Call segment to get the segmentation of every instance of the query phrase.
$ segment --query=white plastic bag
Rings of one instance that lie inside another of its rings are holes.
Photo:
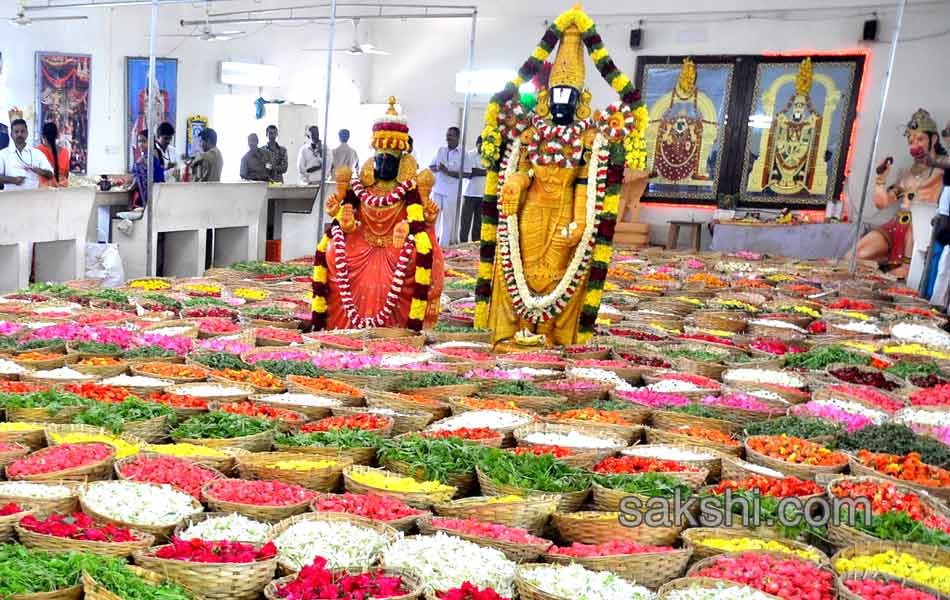
[[[95,243],[97,244],[86,244],[85,278],[101,279],[103,287],[112,288],[120,286],[125,280],[124,270],[117,244],[111,244]]]

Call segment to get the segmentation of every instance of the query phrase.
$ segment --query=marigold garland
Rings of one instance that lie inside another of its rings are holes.
[[[583,343],[593,335],[612,250],[612,244],[623,178],[624,167],[641,170],[645,168],[646,156],[645,130],[647,122],[647,112],[640,95],[628,77],[619,70],[610,56],[591,18],[581,10],[574,8],[558,16],[545,32],[537,46],[518,71],[518,76],[492,97],[485,114],[485,127],[482,132],[482,159],[488,171],[483,202],[479,269],[476,290],[475,328],[487,328],[489,302],[492,291],[492,280],[499,229],[499,174],[501,167],[503,146],[517,138],[521,131],[499,122],[503,107],[507,113],[518,115],[512,107],[517,104],[519,85],[537,75],[567,28],[577,26],[590,56],[600,74],[618,94],[621,101],[607,108],[607,114],[598,116],[594,124],[609,141],[605,188],[597,194],[602,206],[598,216],[578,334],[579,342]],[[617,113],[623,116],[619,121],[612,116]]]
[[[314,258],[314,267],[312,279],[311,326],[314,330],[326,329],[329,291],[328,279],[329,275],[326,251],[330,242],[334,242],[336,267],[335,280],[347,319],[354,328],[378,327],[389,324],[408,275],[407,269],[414,251],[415,255],[414,285],[408,318],[404,327],[417,331],[421,331],[428,306],[428,296],[432,278],[432,241],[425,227],[425,221],[421,198],[413,181],[405,182],[387,196],[378,196],[354,182],[342,202],[340,208],[329,227],[329,233],[324,235],[317,247]],[[357,311],[350,287],[345,248],[345,236],[340,225],[339,218],[344,206],[351,205],[356,212],[363,202],[371,206],[388,206],[400,200],[405,200],[409,233],[402,249],[384,307],[376,315],[362,316]]]

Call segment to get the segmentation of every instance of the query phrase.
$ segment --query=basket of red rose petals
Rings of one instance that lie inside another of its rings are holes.
[[[11,463],[5,469],[7,478],[13,480],[40,481],[61,480],[90,481],[107,479],[111,477],[116,450],[112,446],[101,443],[78,443],[53,446],[37,451]]]
[[[534,535],[525,529],[472,519],[462,519],[438,517],[422,517],[417,522],[421,534],[426,535],[441,531],[476,543],[480,545],[497,549],[504,553],[508,559],[517,562],[530,562],[535,560],[551,546],[551,541]]]
[[[316,513],[327,513],[358,516],[387,525],[399,531],[408,532],[416,526],[416,520],[422,517],[432,516],[430,512],[411,507],[395,498],[371,494],[363,494],[345,493],[343,494],[321,494],[310,505],[311,510]]]
[[[299,486],[271,480],[215,479],[207,483],[203,489],[203,493],[211,510],[221,512],[236,512],[252,518],[274,522],[299,514],[307,512],[309,503],[317,496],[316,492]]]
[[[198,539],[184,540],[173,538],[170,544],[146,550],[137,551],[132,555],[136,564],[151,571],[163,574],[171,580],[188,588],[204,600],[255,600],[273,578],[277,568],[277,547],[271,542],[260,546],[228,541],[210,541]]]
[[[24,516],[14,527],[21,543],[28,548],[57,552],[87,552],[102,555],[125,558],[137,550],[142,550],[151,546],[155,540],[154,536],[148,533],[125,528],[112,524],[97,523],[90,515],[80,512],[68,513],[55,513],[41,520],[33,515]]]
[[[22,443],[14,442],[0,442],[0,470],[16,460],[20,459],[27,455],[30,451],[30,447]]]
[[[689,548],[674,548],[670,546],[657,546],[622,540],[613,540],[599,544],[586,544],[576,542],[564,547],[553,546],[542,556],[545,562],[560,564],[577,563],[586,568],[596,571],[610,571],[623,578],[632,580],[642,585],[655,588],[672,579],[681,576],[685,571],[693,551]]]
[[[16,525],[20,520],[26,516],[34,514],[35,510],[31,508],[27,505],[14,502],[0,502],[0,543],[7,543],[13,540]]]
[[[388,600],[415,600],[423,594],[422,580],[417,575],[407,571],[395,569],[350,569],[330,570],[326,569],[326,560],[318,556],[312,564],[305,567],[295,574],[275,580],[265,587],[264,594],[268,600],[322,600],[326,598],[325,589],[341,590],[332,596],[341,600],[384,599]]]

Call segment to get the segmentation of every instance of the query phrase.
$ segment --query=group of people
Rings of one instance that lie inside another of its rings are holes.
[[[358,166],[358,154],[348,143],[350,136],[349,130],[343,129],[338,132],[340,145],[328,153],[325,145],[321,142],[319,129],[315,124],[307,128],[306,135],[310,143],[301,147],[298,153],[297,162],[298,183],[302,185],[318,185],[323,181],[324,155],[329,159],[327,166],[332,174],[338,167],[347,166],[355,170]],[[266,128],[267,143],[263,146],[259,146],[259,137],[254,132],[248,136],[248,152],[242,157],[240,169],[240,179],[247,181],[261,181],[282,183],[289,168],[288,152],[286,148],[278,143],[278,127],[271,125]]]
[[[33,148],[27,142],[29,136],[28,125],[24,119],[18,117],[10,123],[10,143],[0,151],[0,188],[7,190],[34,189],[41,187],[66,187],[68,183],[69,163],[70,159],[69,150],[64,146],[58,144],[59,133],[56,124],[51,122],[44,124],[41,130],[42,142]]]
[[[436,234],[440,243],[446,245],[480,240],[481,220],[481,204],[484,193],[486,174],[481,158],[481,136],[476,141],[476,148],[466,153],[463,161],[463,151],[460,147],[460,129],[452,125],[446,132],[446,145],[438,150],[429,167],[436,179],[432,192],[432,199],[438,206],[440,211],[436,227]],[[467,179],[460,207],[458,200],[458,192],[461,179]],[[456,225],[461,211],[460,224],[456,232]]]

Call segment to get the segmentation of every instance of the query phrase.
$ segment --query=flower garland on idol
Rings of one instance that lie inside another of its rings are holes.
[[[506,142],[511,144],[522,132],[499,120],[503,109],[507,115],[519,115],[512,105],[518,104],[518,87],[536,75],[567,29],[572,25],[577,26],[590,56],[601,75],[619,95],[620,102],[612,104],[596,115],[593,124],[607,141],[601,149],[601,156],[592,156],[588,180],[598,180],[597,186],[588,186],[588,211],[595,210],[595,219],[588,219],[585,235],[590,228],[593,248],[584,245],[585,237],[577,248],[568,273],[560,283],[574,292],[584,276],[580,264],[590,262],[587,272],[587,291],[584,298],[578,332],[581,342],[593,335],[605,280],[612,253],[612,243],[625,167],[641,171],[646,165],[646,145],[644,137],[648,116],[639,91],[635,89],[630,79],[617,68],[589,16],[575,7],[562,14],[550,25],[531,55],[521,67],[516,78],[506,84],[503,90],[493,96],[486,110],[483,134],[482,157],[487,169],[482,221],[480,259],[476,289],[475,328],[487,327],[489,301],[491,296],[493,268],[499,243],[510,258],[510,262],[502,257],[503,274],[509,291],[518,286],[515,275],[521,268],[519,252],[511,253],[517,246],[517,226],[513,227],[509,216],[505,215],[504,224],[500,223],[499,191],[504,178],[502,171],[502,149]],[[519,292],[519,296],[511,296],[520,313],[517,302],[534,317],[557,314],[563,294],[532,298]]]
[[[330,226],[329,234],[324,235],[317,247],[314,259],[312,295],[312,327],[316,330],[325,329],[327,324],[327,300],[329,293],[328,279],[329,275],[326,252],[329,243],[333,241],[336,273],[334,277],[343,309],[351,326],[355,328],[380,327],[389,324],[408,276],[408,267],[414,252],[416,259],[413,294],[406,328],[421,331],[428,304],[428,297],[432,274],[432,241],[425,229],[425,221],[421,198],[415,186],[415,179],[402,183],[386,196],[379,196],[367,190],[357,182],[353,183]],[[409,232],[399,256],[384,306],[377,314],[366,316],[360,315],[352,294],[346,257],[346,239],[339,220],[344,206],[349,205],[356,210],[364,203],[376,207],[390,206],[405,199]]]

